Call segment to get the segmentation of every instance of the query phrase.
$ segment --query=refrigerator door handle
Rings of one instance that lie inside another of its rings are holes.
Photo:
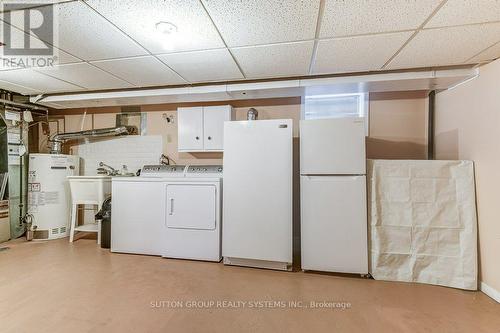
[[[359,178],[361,177],[365,177],[364,173],[363,175],[301,175],[304,177],[309,180],[314,181],[328,180],[328,178],[336,178],[334,179],[342,178],[343,180],[350,179],[354,180]]]

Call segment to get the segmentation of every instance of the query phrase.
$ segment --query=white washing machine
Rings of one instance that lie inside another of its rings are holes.
[[[163,257],[202,260],[219,262],[221,258],[221,232],[222,166],[188,166],[184,173],[185,177],[166,182],[166,213],[165,224],[166,228]]]
[[[112,179],[112,196],[111,251],[116,252],[156,255],[172,258],[217,261],[221,261],[221,218],[222,166],[144,166],[139,177],[117,177]]]
[[[111,252],[153,255],[162,256],[164,244],[166,201],[166,183],[171,180],[184,177],[185,166],[162,166],[150,165],[142,168],[140,177],[112,177]]]

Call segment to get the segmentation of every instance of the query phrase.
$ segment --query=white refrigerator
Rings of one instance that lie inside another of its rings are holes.
[[[223,191],[222,252],[225,264],[285,270],[291,269],[292,259],[292,119],[277,120],[233,121],[224,123]]]
[[[305,270],[368,274],[367,216],[365,136],[364,118],[337,118],[336,119],[302,120],[300,124],[301,216],[301,268]]]

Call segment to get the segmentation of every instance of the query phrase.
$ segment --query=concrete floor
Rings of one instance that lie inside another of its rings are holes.
[[[296,272],[282,272],[229,266],[213,263],[166,259],[135,255],[113,254],[96,246],[95,240],[81,239],[72,244],[64,239],[50,242],[26,242],[18,240],[0,245],[11,249],[0,251],[0,332],[7,332],[265,332],[441,332],[500,332],[500,305],[480,292],[470,292],[435,286],[377,281],[352,277]],[[310,308],[311,301],[326,303],[337,308]]]

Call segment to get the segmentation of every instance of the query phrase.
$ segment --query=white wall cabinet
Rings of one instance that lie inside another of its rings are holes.
[[[206,152],[223,151],[223,144],[224,122],[233,120],[233,108],[229,105],[221,106],[193,107],[178,108],[178,152]]]

